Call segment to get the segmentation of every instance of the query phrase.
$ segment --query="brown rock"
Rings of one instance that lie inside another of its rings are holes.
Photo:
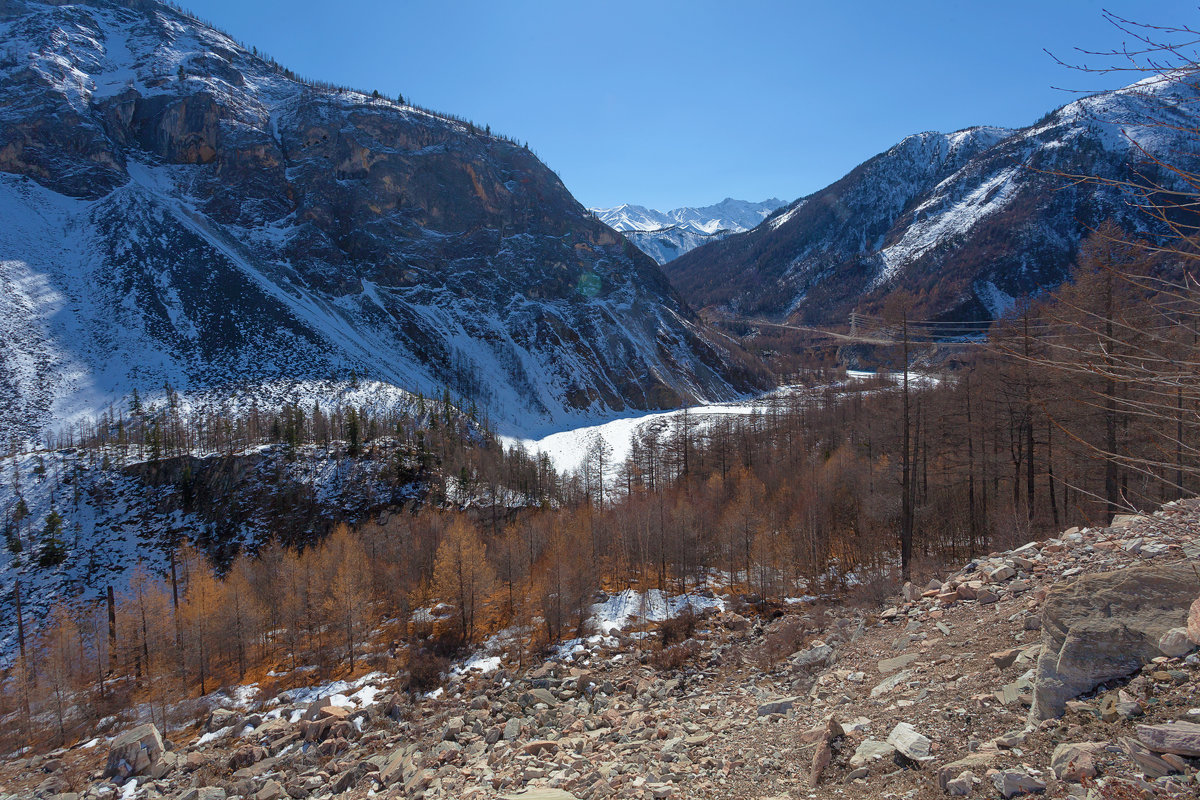
[[[994,652],[989,655],[998,669],[1003,670],[1007,669],[1013,665],[1022,652],[1022,648],[1013,648],[1005,650]]]
[[[1153,779],[1165,776],[1177,770],[1174,766],[1153,753],[1136,740],[1128,738],[1122,738],[1119,742],[1122,749],[1138,766],[1147,777]]]
[[[1106,745],[1102,742],[1089,742],[1085,743],[1064,743],[1057,746],[1054,751],[1051,758],[1051,768],[1057,779],[1074,782],[1079,782],[1086,778],[1094,777],[1097,773],[1095,762],[1094,753]]]

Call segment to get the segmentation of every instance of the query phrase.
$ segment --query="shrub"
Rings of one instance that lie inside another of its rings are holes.
[[[407,691],[418,692],[428,691],[440,685],[443,674],[449,669],[450,663],[449,659],[440,656],[428,649],[422,648],[411,653],[408,665]]]
[[[689,639],[694,635],[697,621],[696,616],[689,606],[680,615],[663,621],[659,627],[661,646],[666,648]]]
[[[651,656],[650,662],[653,667],[661,671],[673,671],[681,669],[700,654],[700,643],[693,639],[689,639],[684,642],[660,649]]]
[[[783,618],[771,627],[763,639],[762,648],[759,654],[760,665],[764,668],[774,666],[801,648],[806,634],[806,628],[799,618]]]

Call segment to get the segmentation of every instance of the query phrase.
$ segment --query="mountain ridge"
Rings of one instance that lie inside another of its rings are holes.
[[[728,197],[718,203],[702,207],[681,207],[665,212],[627,203],[611,208],[589,208],[600,220],[621,233],[638,248],[652,257],[660,265],[699,246],[731,234],[752,229],[785,203],[777,198],[770,198],[758,203],[738,200]]]
[[[9,220],[3,269],[16,290],[0,300],[0,327],[10,345],[0,353],[0,394],[6,415],[0,438],[25,437],[125,401],[130,391],[154,392],[169,384],[188,397],[216,397],[291,381],[298,401],[321,400],[305,387],[363,376],[427,395],[449,390],[511,431],[530,432],[622,411],[733,397],[762,385],[763,375],[721,338],[711,337],[651,261],[590,215],[530,150],[464,122],[364,93],[308,84],[167,3],[99,0],[70,4],[7,0],[0,9],[0,38],[9,45],[0,64],[0,204]]]
[[[831,185],[797,200],[751,232],[734,235],[669,263],[664,270],[689,303],[738,315],[789,318],[812,324],[842,324],[853,309],[877,312],[893,290],[901,287],[919,296],[920,313],[938,319],[983,320],[999,317],[1020,298],[1057,285],[1065,278],[1081,238],[1103,220],[1112,217],[1131,235],[1154,235],[1131,192],[1097,182],[1070,182],[1059,175],[1092,175],[1113,181],[1169,178],[1143,163],[1139,147],[1166,159],[1194,159],[1166,126],[1194,118],[1195,89],[1178,83],[1151,80],[1070,102],[1023,129],[978,126],[951,133],[918,133],[866,161]]]

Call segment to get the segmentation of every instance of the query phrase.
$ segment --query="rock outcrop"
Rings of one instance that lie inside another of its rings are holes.
[[[1067,701],[1103,683],[1133,674],[1152,659],[1164,655],[1158,644],[1165,634],[1185,622],[1189,604],[1200,589],[1200,580],[1190,568],[1145,566],[1086,576],[1049,592],[1042,614],[1043,651],[1038,660],[1032,714],[1036,720],[1061,716]]]

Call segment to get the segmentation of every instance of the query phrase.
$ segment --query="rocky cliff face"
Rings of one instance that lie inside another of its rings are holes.
[[[2,0],[0,8],[0,198],[6,223],[0,234],[0,271],[7,287],[0,300],[0,401],[10,420],[0,431],[3,438],[94,412],[138,387],[146,392],[169,382],[186,394],[248,392],[267,384],[289,384],[301,398],[309,381],[365,375],[411,390],[450,391],[481,406],[506,427],[527,431],[622,408],[665,408],[688,400],[726,398],[755,384],[724,345],[715,344],[672,291],[654,263],[589,214],[528,150],[465,124],[378,97],[302,84],[222,34],[158,2],[97,0],[72,4]]]
[[[693,306],[720,306],[736,314],[793,318],[816,324],[844,323],[850,310],[875,310],[893,289],[902,288],[915,292],[927,316],[961,320],[982,320],[999,316],[1019,298],[1062,282],[1085,232],[1109,217],[1137,234],[1153,235],[1146,216],[1134,209],[1131,195],[1111,187],[1072,183],[1055,173],[1067,173],[1138,182],[1147,178],[1171,180],[1147,163],[1147,155],[1187,163],[1194,159],[1186,130],[1195,125],[1195,87],[1160,80],[1078,100],[1022,130],[975,128],[951,134],[919,133],[866,162],[829,187],[797,201],[753,230],[698,249],[666,265],[668,276]]]

